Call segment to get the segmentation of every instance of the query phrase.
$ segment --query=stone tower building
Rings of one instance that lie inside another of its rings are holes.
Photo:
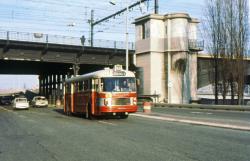
[[[159,95],[159,101],[162,101],[170,103],[188,103],[192,100],[196,99],[197,83],[197,53],[202,50],[203,42],[197,41],[197,28],[198,20],[190,17],[187,13],[173,13],[164,15],[152,14],[135,19],[136,33],[136,66],[139,67],[139,78],[140,76],[139,94],[144,95]]]

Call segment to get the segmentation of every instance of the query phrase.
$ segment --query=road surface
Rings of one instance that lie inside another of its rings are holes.
[[[165,161],[196,160],[209,161],[213,160],[224,161],[232,160],[243,161],[249,160],[250,148],[250,132],[246,131],[195,125],[183,123],[152,119],[135,116],[129,116],[129,118],[124,120],[113,119],[95,120],[89,120],[79,117],[62,115],[62,109],[52,108],[44,108],[16,111],[9,107],[0,107],[0,160],[4,161],[98,161]],[[167,109],[161,109],[156,112],[167,113]],[[170,114],[174,115],[174,111]]]

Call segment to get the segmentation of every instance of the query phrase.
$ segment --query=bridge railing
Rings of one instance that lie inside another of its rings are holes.
[[[4,40],[8,40],[23,41],[30,42],[49,43],[57,44],[74,45],[80,46],[82,45],[81,41],[81,37],[75,37],[59,35],[52,35],[40,33],[29,33],[25,32],[5,31],[0,31],[0,39]],[[127,47],[126,46],[125,42],[121,41],[108,40],[100,39],[94,39],[93,43],[93,47],[112,48],[120,49],[124,49]],[[133,42],[129,42],[129,50],[135,50],[135,46]],[[84,45],[85,46],[91,46],[90,40],[85,40]]]

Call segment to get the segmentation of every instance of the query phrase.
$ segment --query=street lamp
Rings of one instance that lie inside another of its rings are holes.
[[[116,4],[115,0],[112,0],[108,2],[111,4],[114,5],[116,5]]]
[[[74,76],[78,75],[80,68],[79,64],[80,60],[80,56],[83,54],[84,50],[84,44],[86,39],[84,35],[80,38],[82,46],[82,51],[79,51],[81,52],[77,54],[75,59],[75,63],[73,64],[73,68]]]

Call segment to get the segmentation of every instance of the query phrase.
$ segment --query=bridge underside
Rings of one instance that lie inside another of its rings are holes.
[[[62,44],[50,44],[34,42],[17,41],[11,40],[0,40],[0,48],[2,48],[2,51],[0,51],[0,59],[11,60],[18,60],[37,61],[67,63],[90,64],[105,65],[109,65],[120,64],[125,65],[125,50],[123,49],[101,48],[85,46],[66,45]],[[130,56],[131,60],[134,52],[134,51],[129,51]]]
[[[5,60],[1,59],[3,60],[0,60],[0,74],[16,74],[35,75],[51,75],[55,74],[66,75],[73,75],[73,73],[72,64],[66,63],[45,62],[41,61],[35,62],[37,61],[31,61]],[[79,74],[83,74],[102,69],[108,65],[85,64],[81,64],[80,67]]]
[[[211,57],[203,58],[199,58],[198,56],[197,77],[197,85],[198,89],[206,86],[211,85],[213,75],[213,61]],[[250,84],[250,64],[248,60],[247,59],[246,67],[246,71],[245,84]],[[221,80],[221,76],[219,76],[219,81]]]
[[[50,104],[55,104],[56,100],[62,100],[63,92],[63,81],[67,78],[71,77],[73,74],[72,64],[66,63],[44,62],[29,61],[29,62],[25,61],[9,60],[0,60],[0,74],[12,74],[39,75],[39,94],[42,95],[46,96],[49,100]],[[89,73],[90,72],[102,69],[108,66],[104,65],[86,64],[81,64],[80,67],[79,74]]]
[[[63,86],[62,84],[65,79],[72,76],[74,74],[73,65],[78,64],[80,68],[77,74],[82,74],[91,72],[102,69],[105,67],[111,67],[116,64],[120,64],[125,65],[125,49],[107,48],[101,48],[86,46],[81,46],[60,44],[56,44],[37,42],[18,41],[12,40],[0,40],[0,74],[14,74],[39,75],[39,90],[40,94],[45,96],[54,100],[57,98],[62,98],[63,90]],[[129,54],[130,62],[133,62],[133,55],[134,51],[130,49]]]

